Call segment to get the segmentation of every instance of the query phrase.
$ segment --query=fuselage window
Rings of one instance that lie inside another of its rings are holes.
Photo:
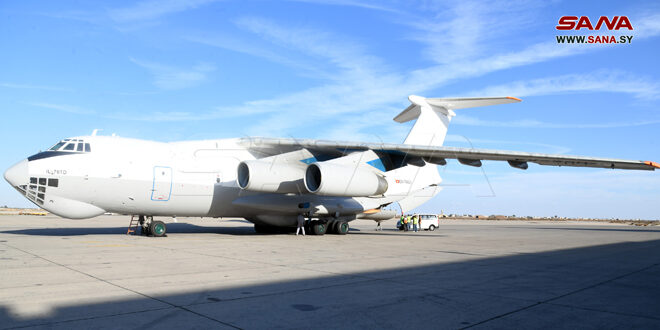
[[[91,148],[89,143],[85,143],[84,146],[85,144],[85,152],[91,152]]]
[[[77,150],[75,151],[82,152],[83,150],[83,143],[78,143],[77,148]]]
[[[66,145],[62,150],[70,150],[70,151],[74,150],[75,146],[75,143],[70,143]]]

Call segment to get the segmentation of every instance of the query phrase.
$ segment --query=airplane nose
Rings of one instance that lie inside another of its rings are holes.
[[[27,184],[29,179],[28,164],[28,160],[24,159],[11,167],[4,173],[5,180],[9,182],[13,186],[18,186]]]

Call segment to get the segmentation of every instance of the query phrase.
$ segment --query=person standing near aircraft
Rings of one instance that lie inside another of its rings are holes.
[[[420,216],[417,215],[413,216],[413,228],[414,232],[418,232],[418,229],[419,217]]]
[[[297,225],[296,236],[298,235],[302,228],[302,235],[305,236],[305,232],[304,225],[305,219],[303,215],[301,214],[299,214],[297,218]]]

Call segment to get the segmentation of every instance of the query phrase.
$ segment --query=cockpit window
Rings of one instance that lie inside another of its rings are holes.
[[[66,142],[62,141],[58,143],[49,149],[49,150],[54,151],[55,151],[61,148],[65,143]]]
[[[48,151],[62,151],[83,152],[87,153],[91,152],[91,148],[90,143],[85,143],[85,141],[81,139],[72,139],[64,139],[59,142],[50,148]]]

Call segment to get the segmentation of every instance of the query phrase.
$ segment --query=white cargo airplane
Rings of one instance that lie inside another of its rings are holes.
[[[107,212],[139,216],[143,231],[156,236],[165,235],[166,227],[162,221],[154,221],[153,216],[241,217],[253,222],[257,232],[268,231],[274,228],[295,226],[297,216],[301,214],[312,219],[309,226],[315,234],[333,233],[346,234],[349,228],[348,222],[357,218],[379,220],[391,218],[396,214],[382,208],[397,201],[403,212],[413,209],[435,196],[441,189],[437,165],[446,165],[446,159],[457,159],[461,164],[479,167],[482,160],[506,161],[514,168],[526,170],[529,162],[542,165],[644,170],[653,170],[660,165],[654,162],[478,149],[442,147],[448,127],[456,109],[520,102],[514,97],[476,98],[428,98],[409,96],[411,105],[393,119],[400,123],[417,120],[402,144],[342,142],[302,139],[244,138],[166,143],[107,136],[86,136],[64,139],[48,150],[31,156],[8,169],[4,175],[8,182],[38,206],[61,217],[76,219],[95,217]]]

